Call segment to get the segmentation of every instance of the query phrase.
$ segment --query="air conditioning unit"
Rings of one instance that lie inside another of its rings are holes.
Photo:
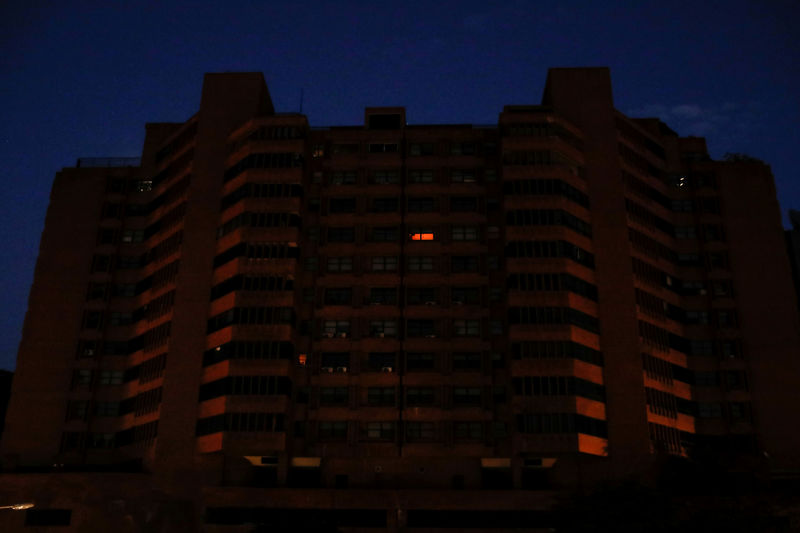
[[[321,370],[321,372],[326,373],[332,373],[334,372],[334,368],[332,367],[322,367]]]
[[[459,301],[457,300],[452,302],[455,305],[463,305],[463,301]]]
[[[339,366],[341,367],[336,367],[335,371],[338,373],[347,373],[348,369],[348,367],[344,366]]]
[[[392,373],[393,371],[393,367],[389,366],[383,366],[381,369],[382,372],[387,373]]]
[[[326,338],[332,338],[334,337],[334,333],[332,332],[326,332],[322,335]]]
[[[427,337],[425,338],[435,338],[438,336],[435,334],[430,334],[425,336]]]
[[[347,338],[348,334],[345,332],[341,332],[337,335],[341,338]]]
[[[383,332],[379,332],[378,334],[377,332],[377,337],[379,338],[383,338],[385,337],[385,333]]]
[[[436,305],[436,302],[434,301],[428,301],[424,303],[426,304],[424,305],[432,306]]]
[[[377,473],[381,473],[383,470],[382,466],[379,465],[374,467],[374,472]]]

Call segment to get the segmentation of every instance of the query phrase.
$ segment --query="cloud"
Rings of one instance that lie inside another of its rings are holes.
[[[719,152],[734,151],[736,147],[751,144],[755,136],[761,135],[764,131],[764,106],[759,102],[728,102],[709,104],[688,103],[660,104],[653,103],[625,111],[628,116],[648,118],[656,117],[664,122],[681,136],[698,136],[707,138],[710,150]]]

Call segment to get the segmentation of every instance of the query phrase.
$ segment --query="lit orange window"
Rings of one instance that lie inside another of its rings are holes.
[[[298,357],[298,361],[299,365],[304,366],[306,365],[307,359],[307,355],[305,354],[299,354]]]
[[[411,234],[411,240],[416,241],[430,241],[434,240],[434,234],[432,233],[413,233],[415,234]]]

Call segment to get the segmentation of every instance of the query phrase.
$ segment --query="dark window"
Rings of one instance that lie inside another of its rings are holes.
[[[435,363],[434,354],[429,352],[408,352],[406,355],[406,360],[407,370],[411,371],[430,370],[435,368]]]
[[[450,207],[451,211],[458,212],[473,212],[478,210],[478,204],[477,197],[452,197],[450,200]]]
[[[375,371],[391,372],[395,370],[396,360],[396,354],[393,352],[371,352],[368,356],[368,366],[370,370]]]
[[[328,288],[325,292],[325,305],[351,305],[352,301],[352,288]]]
[[[347,387],[322,387],[320,390],[320,404],[326,406],[336,406],[347,405],[349,401],[349,391]]]
[[[408,288],[406,293],[407,297],[407,305],[433,305],[437,303],[437,289],[426,287],[418,287],[414,288]]]
[[[331,198],[329,201],[329,213],[354,213],[356,210],[356,198]]]
[[[351,227],[330,227],[327,231],[327,240],[330,242],[354,242],[355,238],[355,229]]]
[[[407,322],[407,337],[434,337],[436,334],[435,321],[427,319],[409,319]]]
[[[371,288],[369,295],[369,304],[397,304],[397,289],[392,287],[393,288]]]
[[[435,198],[427,197],[419,197],[415,198],[408,198],[408,212],[432,212],[437,210],[437,203]]]
[[[477,257],[471,256],[452,256],[451,261],[451,270],[455,273],[472,272],[476,272],[478,268],[478,261]]]
[[[433,387],[408,387],[406,391],[406,402],[408,406],[429,406],[435,404],[435,391]]]
[[[394,197],[388,198],[377,198],[373,199],[371,207],[371,212],[395,212],[398,210],[399,202],[398,198]]]
[[[391,406],[395,404],[395,387],[369,387],[368,390],[367,400],[369,405],[384,406]]]

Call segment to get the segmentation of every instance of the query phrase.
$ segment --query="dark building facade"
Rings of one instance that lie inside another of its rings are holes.
[[[5,497],[37,501],[27,520],[95,524],[99,531],[125,516],[130,527],[169,528],[170,520],[205,531],[244,531],[247,523],[288,524],[308,520],[366,529],[511,526],[522,520],[535,529],[557,490],[643,474],[658,456],[711,452],[763,462],[774,476],[800,471],[800,431],[791,422],[800,399],[800,325],[772,176],[767,165],[752,161],[712,162],[701,138],[681,138],[657,119],[630,119],[614,108],[608,69],[552,69],[540,105],[504,107],[496,125],[408,125],[403,107],[366,108],[363,125],[314,129],[301,114],[276,113],[261,74],[208,74],[198,113],[183,124],[149,124],[140,160],[83,160],[55,176],[1,449]],[[9,527],[22,525],[22,514],[6,519]]]

